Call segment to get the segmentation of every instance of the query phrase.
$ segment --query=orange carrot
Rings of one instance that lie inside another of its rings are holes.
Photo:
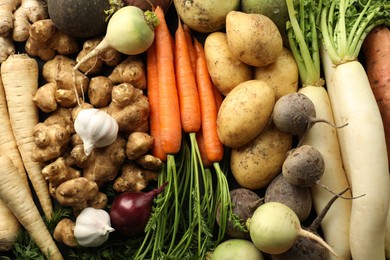
[[[362,49],[366,62],[366,69],[368,78],[374,95],[379,107],[384,125],[385,134],[388,153],[388,159],[390,164],[390,91],[389,87],[390,81],[390,29],[383,25],[374,28],[366,37],[363,44]]]
[[[203,166],[206,168],[208,168],[212,166],[212,162],[208,159],[205,148],[203,134],[201,129],[197,132],[196,133],[196,139]]]
[[[222,160],[224,151],[223,144],[221,143],[217,133],[217,114],[218,112],[213,89],[213,84],[210,77],[208,70],[205,56],[203,47],[199,41],[194,37],[194,45],[196,52],[197,56],[196,69],[196,76],[199,94],[201,110],[202,120],[202,128],[205,146],[206,154],[210,161],[214,162],[218,162]]]
[[[179,18],[178,26],[175,35],[175,69],[179,99],[181,122],[183,130],[187,133],[195,133],[201,128],[201,113],[199,99],[195,76],[192,69],[191,62],[186,39],[185,34]]]
[[[168,28],[163,10],[158,5],[155,11],[159,19],[160,23],[155,30],[155,36],[156,50],[159,86],[159,115],[161,144],[166,154],[174,154],[180,151],[181,145],[182,133],[179,103],[176,85],[173,50],[172,50],[171,35]]]
[[[219,111],[219,109],[222,103],[224,97],[223,96],[219,89],[214,85],[216,84],[213,84],[213,90],[215,98],[216,106],[217,104],[217,111]]]
[[[190,28],[185,24],[183,24],[183,30],[184,30],[187,43],[189,53],[190,57],[191,65],[194,73],[195,73],[196,65],[196,53],[194,47],[193,41]]]
[[[146,55],[147,82],[147,95],[149,100],[150,106],[149,125],[150,123],[150,134],[154,139],[152,149],[152,154],[156,157],[163,161],[166,161],[167,155],[162,149],[161,144],[159,124],[159,109],[158,105],[159,101],[158,90],[158,76],[157,63],[155,43],[153,43],[151,47],[147,50]]]

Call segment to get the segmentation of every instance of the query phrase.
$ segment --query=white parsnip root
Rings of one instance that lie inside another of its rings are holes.
[[[62,255],[54,241],[43,220],[37,207],[29,194],[17,172],[18,171],[7,155],[0,155],[0,168],[1,166],[0,175],[0,197],[5,204],[6,204],[26,230],[47,258],[53,260],[61,260],[63,259]]]
[[[39,75],[38,64],[36,60],[24,54],[13,54],[6,61],[2,63],[1,70],[1,75],[3,82],[9,115],[13,133],[28,176],[46,217],[50,220],[53,210],[51,199],[46,181],[41,173],[42,169],[42,165],[38,162],[34,162],[31,157],[31,153],[35,145],[33,131],[35,126],[39,121],[38,109],[33,102],[32,98],[38,87],[38,81]]]

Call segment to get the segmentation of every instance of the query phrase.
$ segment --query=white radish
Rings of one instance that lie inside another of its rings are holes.
[[[337,130],[343,163],[347,175],[350,181],[353,197],[365,195],[352,201],[350,225],[350,239],[351,255],[354,260],[367,259],[385,259],[385,233],[388,215],[390,198],[390,185],[389,168],[383,123],[379,109],[363,66],[357,59],[363,42],[368,33],[374,26],[385,23],[390,17],[386,0],[356,2],[357,5],[353,5],[347,0],[340,0],[331,5],[327,3],[322,6],[319,25],[324,46],[322,56],[325,64],[328,54],[333,66],[327,65],[323,66],[333,112],[336,124],[349,123],[344,127]]]
[[[339,145],[336,129],[329,125],[324,124],[320,125],[314,125],[308,132],[300,142],[303,145],[311,145],[320,151],[323,156],[325,167],[323,175],[320,181],[327,187],[332,190],[337,192],[342,190],[349,186],[348,180],[345,172],[343,166]],[[351,259],[351,255],[349,243],[349,229],[352,200],[344,199],[340,199],[335,201],[321,222],[321,226],[324,236],[325,241],[332,247],[340,259],[348,260]],[[311,99],[315,106],[317,116],[326,120],[334,124],[331,105],[327,91],[323,87],[307,86],[299,89],[300,93],[304,94]],[[333,195],[318,185],[311,186],[312,197],[314,208],[317,214],[324,208]],[[351,197],[351,191],[349,190],[344,193],[345,197]]]

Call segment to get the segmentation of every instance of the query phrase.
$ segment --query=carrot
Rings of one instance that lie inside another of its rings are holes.
[[[201,111],[202,119],[202,128],[204,140],[206,154],[210,161],[214,162],[218,162],[222,160],[223,156],[224,149],[223,145],[220,141],[217,132],[217,114],[218,112],[213,89],[213,85],[208,71],[203,47],[199,41],[195,37],[194,41],[194,45],[196,52],[197,56],[196,71],[196,76],[199,94]]]
[[[212,166],[212,162],[208,159],[205,149],[203,135],[202,130],[199,130],[196,134],[196,138],[200,154],[202,161],[203,166],[206,168],[208,168]]]
[[[5,155],[1,155],[0,158],[1,171],[0,176],[0,197],[6,205],[7,205],[35,242],[48,259],[54,260],[63,258],[44,222],[39,211],[24,184],[18,172],[18,170],[9,157]]]
[[[219,109],[221,106],[222,102],[224,98],[222,94],[219,89],[214,85],[216,84],[213,84],[213,91],[215,99],[215,100],[217,107],[217,111],[219,111]]]
[[[191,33],[191,29],[185,24],[183,24],[183,28],[185,35],[187,43],[190,59],[192,68],[194,73],[195,73],[196,65],[196,59],[197,59],[193,41]]]
[[[161,160],[166,162],[167,156],[163,150],[161,144],[159,124],[159,109],[158,105],[159,101],[158,90],[158,76],[157,63],[155,43],[153,43],[151,47],[147,50],[146,54],[147,84],[147,95],[149,100],[150,106],[149,125],[150,123],[150,134],[154,139],[152,149],[152,154]]]
[[[195,76],[192,69],[190,56],[186,38],[180,19],[179,18],[178,26],[175,35],[175,70],[179,99],[181,122],[183,130],[187,133],[195,133],[201,128],[201,112],[200,108],[198,91]]]
[[[362,49],[364,57],[366,61],[366,71],[373,92],[379,107],[384,125],[388,155],[389,165],[390,163],[390,93],[389,89],[390,79],[390,30],[384,25],[376,27],[368,34],[363,43]]]
[[[171,35],[167,26],[163,10],[158,5],[155,11],[160,22],[160,23],[155,30],[155,36],[156,50],[159,86],[159,115],[161,144],[164,150],[168,154],[176,154],[180,149],[181,145],[182,133],[179,103],[176,85],[173,50],[171,40]]]
[[[38,88],[38,76],[39,74],[37,61],[24,54],[15,54],[10,56],[6,61],[2,63],[1,70],[1,75],[4,87],[12,130],[28,176],[46,217],[50,219],[53,212],[52,202],[46,181],[41,173],[42,168],[41,164],[33,161],[31,157],[31,151],[35,145],[34,141],[33,130],[34,126],[39,122],[38,109],[33,102],[32,97]]]

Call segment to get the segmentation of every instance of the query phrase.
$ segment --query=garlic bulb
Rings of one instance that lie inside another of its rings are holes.
[[[111,232],[115,230],[111,226],[109,214],[105,210],[92,208],[93,207],[88,207],[83,209],[76,219],[74,231],[74,235],[77,241],[80,246],[89,247],[97,247],[103,244],[108,239],[110,231]]]
[[[105,112],[101,110],[93,108],[89,108],[80,110],[75,120],[74,125],[75,130],[82,140],[84,145],[84,151],[88,156],[95,147],[103,147],[109,145],[115,141],[117,137],[119,129],[118,124],[115,119]]]

